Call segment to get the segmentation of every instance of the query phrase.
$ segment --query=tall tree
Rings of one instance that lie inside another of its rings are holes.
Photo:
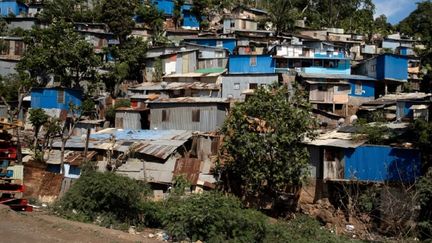
[[[86,80],[92,81],[96,80],[96,70],[100,63],[100,58],[95,55],[93,51],[93,46],[86,41],[82,36],[75,31],[71,23],[61,20],[52,24],[47,28],[37,28],[31,31],[30,35],[26,40],[27,49],[22,59],[18,65],[18,69],[22,71],[27,71],[30,75],[32,79],[37,79],[43,82],[39,83],[43,86],[48,82],[51,76],[56,81],[60,82],[63,87],[77,87],[81,81]]]
[[[98,19],[98,11],[93,11],[93,6],[90,5],[88,0],[49,0],[44,2],[44,7],[40,14],[37,17],[43,22],[47,23],[51,23],[55,20],[59,20],[62,19],[68,22],[92,22]]]
[[[106,74],[101,76],[104,82],[107,90],[114,96],[120,95],[120,85],[125,79],[134,80],[140,80],[143,76],[142,72],[147,50],[147,43],[141,38],[134,37],[130,37],[125,41],[123,45],[116,47],[111,48],[110,51],[114,58],[114,62],[106,65],[110,71]]]
[[[279,196],[284,194],[290,186],[298,186],[302,184],[302,180],[306,173],[308,162],[308,152],[302,142],[304,138],[314,136],[313,130],[316,124],[315,120],[310,116],[310,106],[299,90],[290,98],[286,87],[275,87],[268,88],[260,87],[254,94],[243,103],[237,103],[231,111],[223,127],[222,132],[224,136],[222,166],[225,182],[230,182],[228,186],[239,186],[237,193],[244,197],[251,197],[264,200],[270,196],[274,202]]]
[[[418,38],[420,38],[422,43],[424,44],[426,48],[418,50],[418,53],[421,59],[424,69],[427,74],[423,77],[423,81],[424,91],[431,92],[432,88],[432,27],[432,1],[425,1],[417,3],[417,9],[412,12],[409,16],[400,22],[397,28],[401,33]]]
[[[200,30],[207,28],[209,24],[209,18],[211,6],[211,1],[209,0],[193,0],[192,3],[193,3],[191,11],[192,13],[196,18],[199,23],[199,26]]]
[[[386,16],[385,15],[381,15],[376,18],[375,17],[373,31],[376,33],[383,35],[381,36],[386,36],[392,32],[393,31],[393,27],[388,21]]]
[[[164,29],[164,23],[165,19],[162,11],[159,11],[155,5],[151,3],[146,3],[139,6],[137,11],[137,15],[140,21],[142,21],[146,26],[150,27],[153,33],[152,36],[152,41],[153,45],[165,44],[167,42],[163,35]]]
[[[132,31],[135,25],[133,18],[139,5],[139,0],[102,0],[100,7],[101,15],[101,21],[109,26],[111,32],[113,32],[118,38],[121,45],[126,41],[127,37]]]
[[[19,124],[20,119],[19,115],[22,110],[24,98],[30,93],[31,87],[40,85],[38,83],[39,80],[34,80],[29,77],[28,73],[21,71],[17,73],[9,76],[5,78],[2,77],[0,81],[0,98],[3,103],[7,106],[10,122]],[[17,126],[14,129],[14,133],[17,140],[17,162],[20,163],[22,162],[21,139],[21,128]],[[13,101],[16,105],[10,105]]]
[[[175,0],[174,2],[173,19],[173,20],[176,30],[179,26],[180,27],[182,19],[181,9],[184,4],[185,4],[185,0]]]
[[[295,22],[300,16],[299,10],[293,5],[291,1],[281,0],[276,0],[271,3],[269,10],[269,17],[268,21],[274,24],[273,25],[277,34],[279,34],[282,32],[288,32],[294,30],[294,26]]]

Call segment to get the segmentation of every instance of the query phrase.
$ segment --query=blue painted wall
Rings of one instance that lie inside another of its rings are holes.
[[[193,28],[197,28],[199,27],[199,23],[195,16],[191,13],[192,4],[184,4],[181,8],[181,12],[183,20],[182,26],[185,27]],[[175,5],[173,0],[153,0],[153,2],[159,11],[160,11],[165,15],[170,17],[173,16],[174,10]]]
[[[337,55],[331,54],[325,53],[327,54],[321,53],[314,53],[314,57],[317,58],[345,58],[345,54],[342,52],[338,52]]]
[[[182,13],[183,21],[182,26],[184,27],[195,28],[199,28],[199,23],[197,19],[191,12],[192,5],[190,4],[186,4],[182,6]]]
[[[236,74],[259,73],[275,73],[275,62],[273,58],[269,55],[259,55],[255,56],[256,58],[256,65],[252,66],[250,62],[252,55],[229,55],[229,74]]]
[[[387,146],[366,145],[353,149],[347,149],[345,152],[345,179],[356,179],[366,181],[405,181],[403,182],[413,181],[420,176],[421,162],[421,155],[419,150],[410,149],[394,148]]]
[[[82,99],[82,91],[71,89],[64,89],[65,94],[64,95],[64,103],[57,103],[57,96],[60,89],[52,88],[39,88],[31,90],[31,108],[39,108],[52,109],[54,108],[64,110],[69,110],[69,103],[71,102],[76,105],[81,105]]]
[[[319,67],[307,67],[301,68],[301,71],[305,73],[314,74],[338,74],[351,75],[351,68],[350,61],[346,59],[341,59],[338,64],[338,66],[333,68]]]
[[[173,15],[174,7],[174,1],[172,0],[154,0],[153,2],[159,11],[161,11],[166,15],[172,16]]]
[[[351,92],[350,92],[349,96],[358,97],[375,97],[375,82],[373,81],[351,80],[349,80]],[[359,95],[355,94],[355,89],[356,83],[359,81],[362,83],[362,89],[363,91],[361,95]]]
[[[19,3],[18,3],[15,1],[4,1],[0,2],[0,12],[1,16],[6,17],[10,14],[8,13],[12,13],[17,16],[18,15],[22,12],[27,13],[28,13],[28,8],[25,4]]]
[[[78,179],[80,177],[81,169],[77,166],[72,166],[69,164],[66,163],[64,164],[65,168],[65,177],[68,178]],[[46,170],[47,171],[53,173],[60,174],[61,172],[61,168],[60,164],[48,164]]]
[[[236,39],[227,39],[221,38],[209,39],[205,38],[207,39],[186,39],[183,41],[201,45],[215,47],[217,46],[217,41],[222,41],[222,46],[227,49],[228,49],[231,54],[232,54],[236,46]]]
[[[391,79],[401,81],[407,81],[408,77],[408,61],[407,57],[390,54],[384,54],[377,57],[377,63],[376,67],[377,73],[377,79],[382,80]]]

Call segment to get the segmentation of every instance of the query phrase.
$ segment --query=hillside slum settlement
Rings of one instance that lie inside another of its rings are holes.
[[[84,163],[94,161],[99,171],[110,171],[150,183],[156,197],[161,197],[168,192],[175,176],[186,176],[195,191],[209,190],[216,187],[217,179],[212,173],[222,139],[219,131],[233,106],[238,102],[243,102],[259,87],[276,83],[293,88],[294,84],[307,93],[307,97],[313,108],[313,116],[319,120],[320,126],[318,139],[304,142],[310,153],[310,176],[314,183],[313,193],[315,201],[327,196],[327,183],[347,183],[357,181],[371,184],[392,181],[412,181],[420,176],[421,152],[408,143],[372,144],[368,141],[355,139],[355,122],[360,118],[368,120],[378,113],[383,114],[384,123],[389,129],[403,133],[416,119],[430,120],[432,95],[423,89],[420,59],[414,51],[423,47],[418,41],[395,33],[376,40],[376,45],[366,44],[366,36],[334,28],[315,30],[297,26],[297,32],[276,34],[275,30],[259,29],[260,18],[267,15],[267,11],[245,7],[237,7],[223,16],[213,32],[200,32],[198,22],[191,12],[188,0],[181,9],[182,21],[179,28],[172,27],[173,0],[155,0],[157,8],[164,13],[167,45],[149,46],[139,80],[125,80],[121,87],[122,96],[114,98],[104,91],[93,95],[96,113],[91,117],[83,117],[72,129],[70,138],[66,141],[62,158],[62,141],[57,140],[50,144],[50,151],[45,153],[46,164],[41,166],[31,165],[34,156],[26,143],[23,148],[24,174],[19,179],[40,175],[41,179],[29,178],[33,191],[49,201],[65,192],[80,176]],[[24,100],[20,118],[24,123],[22,133],[30,133],[34,130],[28,119],[30,110],[40,108],[50,115],[64,121],[70,118],[70,104],[78,106],[83,103],[84,91],[51,83],[46,87],[34,88]],[[75,23],[75,28],[93,47],[97,54],[106,46],[116,46],[118,42],[103,23]],[[2,36],[11,47],[1,54],[0,75],[16,72],[15,67],[26,49],[21,38]],[[34,16],[30,5],[20,4],[21,8],[14,18],[8,18],[8,25],[21,24],[24,30],[40,24]],[[152,32],[137,25],[132,34],[148,40]],[[53,178],[60,182],[49,190],[39,188]],[[0,117],[8,119],[8,106],[0,103]],[[114,109],[114,116],[110,121],[106,116],[110,109]],[[125,100],[131,105],[115,106]],[[109,55],[103,57],[104,62],[111,62]],[[65,164],[64,174],[60,165],[63,158]],[[4,9],[5,2],[0,2],[0,9]],[[27,22],[20,22],[25,15]]]

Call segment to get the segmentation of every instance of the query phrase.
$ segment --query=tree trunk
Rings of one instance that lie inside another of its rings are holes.
[[[62,138],[61,152],[60,161],[61,173],[64,177],[65,173],[64,159],[65,151],[65,147],[67,140],[67,139]]]

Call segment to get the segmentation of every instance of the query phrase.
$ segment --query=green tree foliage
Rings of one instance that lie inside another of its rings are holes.
[[[176,29],[177,28],[181,25],[182,18],[181,13],[181,8],[185,3],[185,1],[183,0],[175,0],[174,3],[173,17],[173,21]]]
[[[393,26],[389,23],[388,22],[387,17],[384,15],[380,15],[379,17],[375,18],[374,23],[373,31],[382,35],[385,36],[389,34],[393,31]]]
[[[98,18],[98,11],[94,11],[88,4],[89,1],[85,0],[49,0],[44,2],[44,7],[41,13],[37,17],[43,22],[47,23],[51,23],[57,20],[64,20],[68,22],[95,22]]]
[[[145,60],[147,49],[147,42],[143,41],[143,39],[138,37],[129,37],[121,46],[110,48],[109,50],[112,55],[115,62],[106,64],[106,68],[111,71],[101,76],[101,78],[104,82],[107,90],[114,96],[118,96],[120,92],[120,85],[125,79],[134,80],[140,80],[142,76],[142,70]]]
[[[416,50],[421,59],[424,70],[426,74],[423,78],[424,85],[423,89],[428,93],[432,88],[431,84],[432,76],[432,29],[429,27],[432,26],[432,2],[429,0],[427,1],[422,1],[417,3],[417,9],[412,12],[409,16],[400,22],[397,28],[401,33],[421,39],[426,48],[421,50]]]
[[[410,15],[399,23],[398,28],[402,33],[411,36],[421,37],[420,38],[427,43],[432,43],[432,30],[430,27],[432,24],[432,1],[423,1],[417,3],[417,9],[413,11]]]
[[[109,172],[103,173],[90,171],[82,175],[73,185],[70,189],[58,203],[55,208],[65,216],[77,219],[79,217],[88,221],[93,221],[100,215],[104,221],[106,219],[123,222],[137,222],[140,208],[140,203],[149,192],[148,186],[135,180]],[[72,212],[75,210],[76,214]]]
[[[42,126],[48,122],[50,117],[45,113],[45,111],[40,108],[36,108],[38,109],[32,109],[29,111],[29,115],[30,113],[29,119],[34,128],[34,134],[35,144],[36,146],[38,142],[38,138],[39,132]],[[35,148],[33,149],[37,149],[35,145]]]
[[[270,218],[255,210],[243,208],[241,202],[236,198],[232,196],[227,196],[217,192],[205,192],[205,193],[188,197],[169,203],[167,208],[163,208],[155,209],[153,204],[147,208],[160,213],[156,214],[163,218],[163,226],[174,239],[179,241],[187,239],[193,242],[199,240],[206,242],[302,242],[347,242],[347,240],[340,238],[321,228],[319,222],[307,216],[300,216],[293,220],[286,222],[273,220],[271,223]]]
[[[223,151],[225,152],[223,169],[229,180],[238,180],[241,187],[241,194],[245,196],[255,196],[263,199],[265,195],[269,195],[274,199],[281,193],[285,193],[289,186],[301,185],[308,163],[308,153],[302,142],[305,137],[313,138],[313,131],[316,124],[310,113],[310,106],[299,90],[289,99],[287,88],[283,86],[266,88],[260,87],[253,96],[249,98],[243,103],[239,103],[234,106],[223,127],[222,132],[224,136]]]
[[[356,129],[356,134],[354,135],[354,139],[359,140],[367,140],[367,143],[372,144],[379,145],[383,145],[387,141],[390,139],[391,131],[387,126],[380,122],[372,123],[367,123],[367,122],[363,120],[359,120],[355,125]]]
[[[416,185],[418,189],[419,193],[420,204],[421,208],[418,221],[418,226],[421,237],[425,240],[432,240],[432,171],[432,123],[420,119],[415,121],[412,127],[413,140],[422,153],[422,170],[424,174],[417,183]]]
[[[106,23],[109,27],[110,31],[114,33],[118,38],[121,45],[126,41],[127,37],[132,31],[135,25],[133,18],[137,9],[139,5],[139,0],[102,0],[100,5],[101,17],[101,22]]]
[[[432,240],[432,211],[431,207],[432,203],[432,168],[430,171],[418,181],[417,185],[416,185],[419,191],[419,195],[421,210],[419,215],[418,226],[420,235],[423,240]]]
[[[291,1],[279,0],[275,0],[269,7],[269,16],[268,21],[274,24],[273,25],[277,34],[294,30],[294,26],[295,22],[300,16],[299,10],[291,4]]]
[[[191,12],[196,18],[199,23],[200,30],[204,29],[208,26],[210,14],[211,4],[211,0],[193,0],[192,2],[193,4],[191,10]]]
[[[178,240],[184,240],[188,238],[194,242],[198,240],[209,242],[226,242],[232,240],[239,242],[261,242],[265,236],[267,217],[253,210],[243,210],[239,200],[231,196],[224,196],[218,193],[206,193],[202,195],[194,195],[182,200],[178,203],[178,207],[170,207],[165,216],[164,225],[169,234]]]
[[[0,80],[0,96],[4,98],[7,102],[13,101],[17,101],[18,99],[18,94],[17,90],[19,90],[20,86],[20,81],[19,83],[15,76],[9,76],[7,77],[1,77]]]
[[[300,0],[278,0],[274,1],[265,1],[260,4],[269,10],[269,17],[268,21],[272,22],[277,33],[290,31],[294,31],[294,24],[296,20],[305,19],[308,26],[313,28],[332,27],[343,28],[350,32],[355,32],[365,34],[369,34],[374,22],[373,15],[375,8],[375,6],[371,0],[310,0],[306,1]]]
[[[91,81],[96,81],[96,69],[100,64],[100,59],[93,53],[93,48],[81,35],[74,31],[73,25],[62,20],[54,23],[47,28],[41,29],[37,28],[31,31],[30,36],[26,39],[27,49],[22,59],[18,65],[18,69],[22,71],[28,71],[33,79],[39,78],[44,81],[41,83],[42,87],[48,80],[50,75],[54,76],[54,80],[61,83],[65,87],[73,87],[78,86],[80,82],[84,80]]]
[[[164,23],[165,19],[163,15],[163,12],[159,11],[155,5],[150,2],[149,3],[141,4],[137,11],[137,16],[142,20],[144,24],[151,28],[153,34],[151,38],[152,40],[152,46],[156,46],[167,43],[169,41],[163,36],[164,32]]]
[[[156,81],[160,81],[160,83],[163,79],[163,63],[162,59],[158,58],[155,60],[154,67],[154,74],[153,72],[154,80]]]
[[[106,120],[110,121],[112,125],[114,125],[115,117],[115,110],[120,107],[130,107],[131,105],[131,104],[130,100],[124,99],[120,99],[115,103],[114,107],[109,107],[106,112]]]

